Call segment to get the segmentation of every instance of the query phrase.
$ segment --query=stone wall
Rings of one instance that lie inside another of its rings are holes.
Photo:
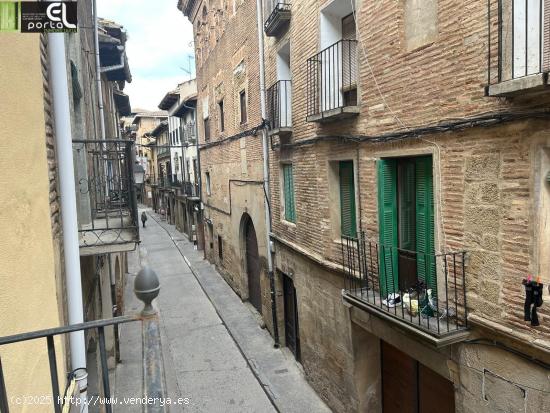
[[[199,143],[205,145],[201,149],[202,198],[205,206],[204,215],[206,258],[215,264],[232,288],[244,299],[248,299],[248,279],[246,269],[246,253],[244,249],[244,222],[247,216],[252,220],[256,233],[261,264],[262,310],[266,323],[271,326],[269,285],[266,268],[266,237],[264,207],[261,133],[232,140],[226,139],[261,124],[259,92],[259,65],[255,2],[251,0],[235,2],[233,8],[229,2],[219,3],[196,2],[190,17],[194,28],[198,93],[197,116]],[[245,122],[241,122],[240,94],[243,90],[246,94],[247,117]],[[224,131],[221,130],[219,103],[222,99],[224,108]],[[203,120],[209,118],[210,138],[206,142],[204,132],[205,124]],[[223,258],[220,258],[218,237],[221,237]],[[211,192],[207,191],[207,172],[210,176]]]

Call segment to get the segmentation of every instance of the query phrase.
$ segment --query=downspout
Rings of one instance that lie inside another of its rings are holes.
[[[101,84],[101,73],[100,59],[99,44],[98,25],[97,4],[97,0],[93,0],[94,33],[95,53],[96,76],[97,76],[96,80],[98,97],[98,103],[100,122],[101,140],[105,140],[106,136],[104,113],[103,94]]]
[[[271,248],[271,234],[272,230],[271,223],[271,215],[269,201],[270,192],[269,171],[269,151],[267,130],[263,127],[262,132],[263,164],[264,196],[265,222],[266,232],[266,253],[268,265],[268,274],[270,285],[271,308],[274,340],[274,347],[279,348],[279,338],[277,317],[276,310],[276,298],[273,260]],[[266,103],[265,72],[264,40],[263,35],[263,23],[262,0],[256,0],[257,10],[257,24],[258,36],[259,58],[260,105],[261,111],[262,121],[267,118]]]
[[[79,247],[75,181],[70,113],[69,87],[67,77],[67,66],[64,33],[49,33],[48,42],[51,84],[52,88],[55,138],[57,155],[63,238],[65,274],[69,324],[78,324],[84,321]],[[76,371],[76,380],[80,390],[79,395],[83,411],[87,413],[87,385],[86,356],[84,331],[80,330],[69,334],[71,369]]]

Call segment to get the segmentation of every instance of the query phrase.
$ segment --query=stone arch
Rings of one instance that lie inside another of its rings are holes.
[[[262,313],[261,274],[260,263],[260,259],[257,236],[253,221],[249,214],[245,213],[241,216],[240,231],[240,239],[242,255],[242,260],[245,277],[247,284],[248,301],[253,305],[260,314]]]

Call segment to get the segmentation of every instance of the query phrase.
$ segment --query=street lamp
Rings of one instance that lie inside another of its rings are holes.
[[[134,177],[134,181],[136,185],[140,185],[144,183],[145,170],[142,165],[140,165],[137,161],[133,169]]]
[[[133,169],[134,179],[135,186],[137,187],[137,192],[139,195],[139,201],[143,202],[143,187],[145,172],[145,170],[142,165],[141,165],[137,162],[136,162]]]

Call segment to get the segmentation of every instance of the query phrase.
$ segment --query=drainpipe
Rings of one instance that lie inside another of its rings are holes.
[[[276,308],[276,299],[275,284],[272,253],[271,248],[271,240],[270,235],[272,231],[271,224],[271,216],[269,202],[270,191],[269,172],[269,151],[267,130],[263,127],[262,132],[263,166],[264,194],[265,223],[266,231],[266,253],[268,265],[268,273],[270,284],[271,307],[274,339],[274,347],[279,348],[279,338]],[[257,24],[258,36],[259,58],[260,104],[262,120],[267,119],[266,102],[265,73],[264,40],[263,35],[263,23],[262,0],[256,0],[257,10]]]
[[[52,88],[55,138],[59,173],[60,200],[62,223],[64,254],[64,263],[68,309],[68,324],[76,324],[84,322],[81,278],[76,197],[70,114],[69,89],[67,75],[64,33],[49,33],[48,42],[51,84]],[[76,378],[80,391],[81,405],[86,413],[88,409],[86,403],[87,389],[86,356],[84,330],[69,333],[70,347],[71,369],[76,370]]]
[[[101,84],[101,74],[100,57],[99,46],[98,25],[97,4],[97,0],[93,0],[94,31],[95,55],[96,74],[97,78],[96,78],[98,98],[98,103],[100,123],[101,139],[105,140],[106,135],[104,114],[103,95]]]

